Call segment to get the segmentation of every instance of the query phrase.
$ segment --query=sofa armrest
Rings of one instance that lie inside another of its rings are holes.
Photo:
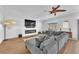
[[[43,53],[40,49],[33,45],[28,42],[26,42],[26,45],[29,50],[32,54],[43,54]]]

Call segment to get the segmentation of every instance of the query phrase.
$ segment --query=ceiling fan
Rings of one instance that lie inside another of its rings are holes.
[[[48,12],[51,14],[55,14],[53,15],[56,16],[56,13],[59,12],[63,12],[67,11],[63,9],[59,9],[60,5],[55,6],[57,7],[52,7],[52,10]]]

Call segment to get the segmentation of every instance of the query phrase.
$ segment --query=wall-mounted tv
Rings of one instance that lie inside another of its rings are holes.
[[[31,20],[25,19],[25,27],[28,28],[34,28],[36,25],[36,21],[35,20]]]

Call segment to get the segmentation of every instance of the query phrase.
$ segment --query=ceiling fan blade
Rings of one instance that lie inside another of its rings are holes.
[[[67,10],[56,10],[56,12],[65,12]]]
[[[60,5],[59,5],[55,8],[56,7],[52,7],[53,11],[54,11],[60,7]]]
[[[59,4],[55,9],[57,9],[61,6]]]

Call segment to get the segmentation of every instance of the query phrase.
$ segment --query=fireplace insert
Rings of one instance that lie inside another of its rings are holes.
[[[25,30],[25,34],[36,33],[36,30]]]

